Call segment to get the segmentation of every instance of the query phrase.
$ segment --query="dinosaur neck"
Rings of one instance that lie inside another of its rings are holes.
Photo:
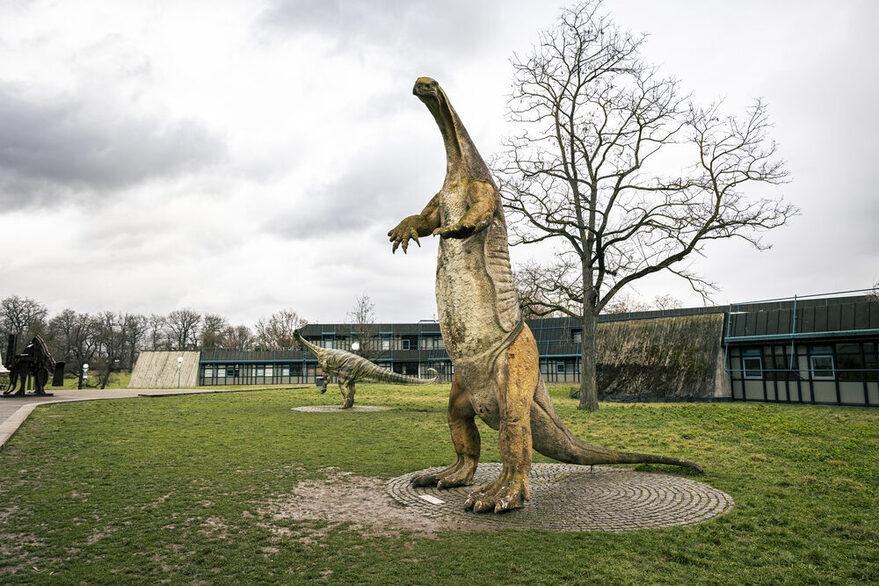
[[[436,99],[426,103],[436,122],[442,135],[447,157],[447,176],[453,176],[463,174],[472,179],[491,181],[487,167],[472,142],[464,126],[444,92],[440,91]]]
[[[297,332],[294,332],[294,337],[316,357],[320,357],[322,353],[322,349],[314,345],[309,342]]]

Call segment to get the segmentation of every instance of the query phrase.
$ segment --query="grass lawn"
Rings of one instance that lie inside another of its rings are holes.
[[[110,374],[106,388],[112,389],[127,388],[131,375],[131,371],[118,371]],[[77,389],[78,383],[78,377],[67,374],[64,379],[64,385],[60,387],[54,387],[50,384],[46,390],[50,393],[53,388],[69,389]],[[102,373],[96,372],[89,373],[87,388],[100,388],[102,377]]]
[[[393,406],[386,412],[332,414],[292,412],[290,407],[335,402],[338,393],[321,397],[315,389],[85,402],[39,407],[0,452],[0,583],[210,582],[229,583],[271,582],[456,583],[834,583],[879,582],[879,410],[754,404],[606,404],[594,415],[577,411],[563,384],[551,389],[558,412],[573,431],[589,441],[614,448],[665,453],[702,463],[707,474],[696,478],[730,494],[737,504],[730,513],[696,526],[618,534],[561,534],[531,531],[412,533],[384,534],[326,520],[273,519],[269,504],[295,492],[297,483],[317,482],[343,472],[385,480],[417,469],[450,463],[454,455],[445,421],[446,386],[402,387],[358,385],[357,404]],[[483,461],[498,461],[497,434],[483,426]],[[673,467],[641,466],[646,471],[685,473]]]

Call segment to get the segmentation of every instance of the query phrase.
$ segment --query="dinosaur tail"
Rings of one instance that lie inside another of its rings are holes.
[[[368,363],[374,366],[376,370],[372,372],[366,377],[376,382],[384,382],[409,385],[423,385],[435,383],[438,379],[438,372],[433,368],[428,369],[428,373],[432,373],[432,378],[422,379],[415,376],[405,375],[391,371],[373,364],[374,363]]]
[[[546,456],[567,463],[588,465],[603,464],[623,464],[654,463],[690,467],[702,473],[702,468],[698,464],[676,458],[658,455],[616,451],[587,443],[573,435],[560,419],[554,409],[541,376],[531,410],[532,441],[534,449]]]

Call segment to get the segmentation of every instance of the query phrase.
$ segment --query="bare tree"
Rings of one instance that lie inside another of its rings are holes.
[[[621,314],[647,311],[651,308],[640,299],[628,293],[621,293],[616,296],[604,306],[602,313],[607,314]]]
[[[378,357],[381,349],[378,345],[378,327],[375,322],[375,305],[367,294],[363,293],[356,297],[354,305],[346,317],[346,322],[350,326],[353,339],[352,342],[356,341],[359,348],[356,352],[365,358],[372,360]]]
[[[78,315],[74,310],[67,308],[51,318],[49,321],[47,329],[47,344],[53,356],[56,360],[66,362],[72,369],[73,365],[71,361],[72,357],[72,347],[75,336],[74,332],[78,323]]]
[[[64,360],[67,364],[67,370],[75,373],[78,379],[78,389],[82,388],[84,383],[83,374],[83,365],[93,363],[101,344],[99,340],[100,321],[86,313],[77,313],[70,309],[66,309],[50,321],[50,328],[51,336],[57,348],[64,348]],[[60,359],[58,355],[55,355],[56,360]]]
[[[296,341],[292,333],[306,325],[307,321],[301,318],[294,310],[281,310],[266,318],[261,318],[256,325],[256,334],[257,342],[264,347],[284,348],[296,346]]]
[[[102,364],[102,370],[99,388],[105,389],[112,371],[119,368],[119,364],[127,352],[127,336],[123,327],[124,316],[108,311],[100,313],[95,319],[95,336],[101,353],[99,357]]]
[[[656,309],[663,310],[678,309],[684,306],[681,301],[675,297],[669,294],[659,295],[654,298],[653,304]]]
[[[546,276],[545,268],[533,261],[529,261],[517,266],[513,272],[513,280],[518,296],[523,319],[531,319],[551,317],[565,317],[571,313],[577,311],[577,304],[571,301],[557,300],[566,305],[568,311],[552,306],[546,306],[541,302],[544,298],[543,289],[546,285]]]
[[[173,311],[167,316],[167,327],[169,334],[169,339],[175,346],[174,350],[185,350],[190,347],[197,347],[199,327],[202,318],[199,313],[191,309],[184,309]]]
[[[17,334],[22,341],[35,335],[44,333],[48,312],[44,305],[31,298],[13,295],[0,300],[0,331],[4,334],[4,349],[6,334]]]
[[[147,325],[150,343],[150,349],[156,351],[168,347],[167,340],[166,331],[167,320],[165,316],[155,314],[151,314],[147,319]]]
[[[524,60],[514,56],[515,77],[510,104],[510,119],[520,130],[506,142],[506,152],[496,164],[502,196],[513,221],[512,245],[551,241],[559,245],[557,264],[544,270],[534,289],[533,304],[542,312],[558,311],[582,321],[580,408],[597,410],[595,329],[598,315],[618,293],[634,281],[666,270],[687,280],[695,290],[706,296],[713,286],[680,262],[713,240],[739,237],[762,249],[759,232],[783,225],[798,210],[780,200],[746,198],[744,186],[782,183],[788,175],[768,135],[769,123],[765,104],[758,100],[743,117],[723,116],[717,104],[704,109],[693,105],[674,79],[663,77],[639,56],[645,38],[622,31],[600,10],[601,0],[589,0],[563,11],[555,26],[540,35],[538,44]]]
[[[125,359],[124,368],[133,369],[137,354],[141,348],[148,330],[148,318],[142,315],[126,313],[122,318],[122,329],[126,340],[127,352]]]
[[[207,313],[204,317],[200,336],[201,348],[215,348],[223,346],[229,327],[228,321],[222,315]]]
[[[243,350],[252,348],[254,340],[253,333],[250,328],[245,325],[229,326],[225,331],[222,345],[225,347],[241,349]]]

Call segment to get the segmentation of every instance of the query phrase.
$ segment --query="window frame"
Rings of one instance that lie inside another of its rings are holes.
[[[835,361],[832,353],[820,353],[818,354],[810,354],[809,359],[810,373],[812,380],[821,381],[832,381],[836,380],[836,374]],[[816,359],[828,359],[830,362],[830,369],[826,368],[816,367],[815,362]],[[816,375],[818,371],[825,372],[829,371],[830,375]]]

